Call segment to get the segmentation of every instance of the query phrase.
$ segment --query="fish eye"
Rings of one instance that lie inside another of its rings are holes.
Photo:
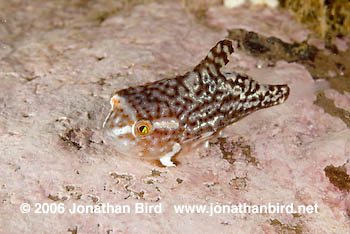
[[[144,120],[140,120],[135,123],[133,129],[134,135],[138,137],[144,137],[148,136],[151,132],[152,130],[152,126],[150,121]]]

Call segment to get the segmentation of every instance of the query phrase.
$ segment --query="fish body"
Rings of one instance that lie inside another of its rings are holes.
[[[290,88],[286,85],[262,85],[245,75],[234,73],[224,73],[220,70],[228,63],[230,54],[234,51],[233,43],[229,38],[219,42],[211,49],[206,57],[190,72],[172,79],[165,79],[139,86],[121,90],[114,93],[110,101],[112,108],[103,125],[106,135],[116,147],[117,151],[128,156],[134,156],[146,159],[159,159],[164,166],[175,166],[170,158],[180,152],[184,145],[207,138],[219,130],[241,119],[254,111],[283,103],[288,97]]]

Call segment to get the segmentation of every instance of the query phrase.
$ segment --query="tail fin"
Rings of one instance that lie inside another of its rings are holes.
[[[316,98],[317,94],[328,89],[329,89],[330,86],[328,81],[323,79],[318,79],[320,80],[316,80],[311,83],[305,83],[301,81],[299,81],[295,82],[290,85],[292,91],[289,100],[290,103],[295,103],[296,101],[304,99],[309,96],[309,97]]]
[[[211,49],[206,57],[193,69],[201,73],[202,68],[203,69],[207,69],[212,75],[217,76],[218,72],[220,73],[221,68],[222,68],[229,62],[229,58],[231,54],[234,50],[233,45],[233,41],[229,39],[225,39],[221,41],[220,41]]]
[[[289,97],[290,89],[288,85],[267,85],[269,93],[268,95],[265,94],[266,96],[262,102],[262,106],[266,106],[266,107],[280,104],[284,103],[288,98]]]
[[[275,85],[259,84],[255,81],[250,79],[250,82],[249,87],[253,88],[254,86],[255,91],[253,92],[249,92],[249,91],[244,95],[242,96],[248,96],[248,100],[246,105],[251,106],[256,106],[257,109],[264,108],[284,103],[288,98],[289,97],[290,89],[288,85]]]

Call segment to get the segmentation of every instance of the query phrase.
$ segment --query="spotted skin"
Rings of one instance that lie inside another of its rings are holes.
[[[260,84],[245,75],[233,73],[224,73],[220,70],[229,62],[229,56],[234,50],[231,40],[226,39],[217,43],[203,60],[190,72],[172,79],[165,79],[144,85],[125,89],[116,92],[111,99],[112,108],[104,123],[104,130],[111,143],[115,145],[117,150],[123,154],[148,159],[159,159],[166,166],[174,166],[170,158],[180,152],[183,145],[206,138],[221,129],[241,119],[254,111],[283,103],[288,97],[290,88],[286,85],[266,85]],[[135,133],[138,122],[144,120],[150,122],[150,135],[140,137]]]

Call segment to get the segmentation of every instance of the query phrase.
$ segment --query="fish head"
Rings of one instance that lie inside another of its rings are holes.
[[[113,146],[117,152],[129,157],[136,157],[144,159],[159,159],[165,154],[171,151],[176,141],[180,129],[178,121],[174,118],[162,118],[154,119],[149,116],[140,116],[137,109],[128,100],[128,98],[116,94],[110,99],[111,110],[104,122],[103,126],[105,138],[108,144]]]

